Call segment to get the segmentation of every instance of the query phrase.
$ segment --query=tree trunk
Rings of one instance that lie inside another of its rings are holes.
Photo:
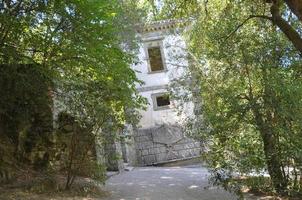
[[[302,23],[302,0],[285,0],[285,2],[290,9],[298,18]]]
[[[258,108],[255,104],[252,109],[253,109],[254,117],[262,138],[264,146],[264,150],[268,172],[271,178],[273,186],[279,194],[281,194],[285,192],[287,187],[287,180],[283,173],[282,172],[282,164],[280,160],[279,155],[277,144],[277,139],[272,129],[267,122],[264,121],[263,117]]]
[[[284,175],[282,171],[282,164],[280,160],[278,155],[278,151],[276,143],[276,139],[273,133],[272,134],[270,130],[262,130],[261,132],[262,140],[263,138],[264,149],[266,160],[268,171],[272,180],[273,185],[277,192],[282,194],[286,191],[287,183],[286,177]]]
[[[279,9],[280,4],[279,1],[272,1],[274,2],[271,7],[272,20],[274,24],[276,24],[287,37],[293,44],[298,51],[302,54],[302,39],[299,33],[286,21],[282,18],[280,14]],[[292,2],[301,2],[302,0],[292,0]],[[302,6],[302,5],[300,6],[301,8]]]

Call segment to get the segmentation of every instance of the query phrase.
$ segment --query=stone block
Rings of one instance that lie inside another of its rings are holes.
[[[195,142],[195,145],[194,146],[198,148],[201,146],[200,143],[201,142]]]
[[[142,142],[141,145],[142,143],[142,149],[146,149],[152,147],[153,147],[153,143],[150,141],[146,142]]]
[[[194,140],[190,138],[186,138],[185,141],[187,143],[191,143],[196,142]]]
[[[163,147],[165,145],[158,143],[154,143],[153,146],[159,148],[159,147]]]
[[[156,158],[158,162],[162,161],[166,161],[167,159],[167,154],[165,153],[159,153],[161,154],[156,154]]]
[[[140,136],[144,135],[144,131],[140,130],[138,131],[137,131],[135,135],[138,136]]]
[[[154,148],[149,148],[148,151],[150,155],[155,154]]]
[[[139,137],[134,137],[134,141],[137,145],[139,142]]]
[[[139,143],[143,142],[142,141],[142,137],[144,136],[140,136],[136,138],[136,141]]]
[[[195,146],[195,144],[193,143],[188,143],[186,146],[186,148],[194,148]]]
[[[137,156],[140,156],[138,157],[142,156],[142,151],[138,150],[136,152]]]
[[[137,150],[141,150],[142,145],[139,143],[135,143],[135,149]]]
[[[200,153],[201,149],[200,148],[196,148],[192,150],[194,151],[193,152],[194,156],[199,156],[201,152]]]
[[[141,140],[142,138],[142,141],[151,141],[152,142],[151,138],[147,136],[142,136]]]
[[[183,134],[181,129],[179,126],[175,125],[162,124],[161,126],[155,127],[151,130],[152,138],[154,142],[168,144],[172,144],[182,139],[183,138]]]
[[[140,149],[143,150],[147,148],[147,145],[143,143],[140,143]]]
[[[155,148],[153,149],[154,153],[154,154],[158,154],[161,153],[160,148]]]
[[[145,156],[149,154],[149,151],[145,149],[146,150],[142,150],[142,156]]]
[[[148,164],[152,164],[156,162],[156,158],[155,155],[147,155],[149,156],[144,156],[143,159],[145,164],[150,165]]]
[[[181,158],[190,157],[192,153],[191,152],[190,150],[182,150],[178,151],[178,153]]]
[[[160,152],[161,153],[166,153],[167,151],[166,147],[161,147],[159,148]]]
[[[180,140],[176,143],[174,144],[183,144],[185,140],[186,139],[182,139]]]
[[[176,151],[185,149],[184,145],[182,144],[178,144],[173,146],[174,150],[176,150]]]

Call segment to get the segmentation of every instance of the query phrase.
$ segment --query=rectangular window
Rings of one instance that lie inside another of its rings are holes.
[[[148,50],[149,59],[150,63],[150,67],[152,72],[160,71],[164,70],[164,67],[162,58],[161,51],[160,47],[149,47]]]
[[[169,95],[164,95],[160,96],[157,96],[156,99],[157,107],[167,106],[171,104],[170,103]]]
[[[170,99],[169,94],[165,92],[166,93],[160,93],[152,94],[153,106],[154,110],[156,110],[169,109],[170,107]]]

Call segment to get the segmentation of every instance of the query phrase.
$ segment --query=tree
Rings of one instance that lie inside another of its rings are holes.
[[[301,22],[302,20],[302,1],[300,0],[285,0],[285,2],[292,12],[298,17]]]
[[[259,1],[257,5],[254,1],[212,1],[201,3],[197,1],[184,2],[184,1],[169,2],[163,10],[164,15],[168,16],[176,10],[179,16],[190,16],[194,19],[186,35],[192,62],[196,66],[191,68],[191,74],[198,74],[201,87],[201,93],[206,129],[202,124],[200,129],[196,131],[196,135],[207,142],[209,150],[205,155],[210,167],[215,170],[248,173],[261,170],[265,168],[270,175],[273,187],[279,193],[287,192],[293,183],[298,184],[285,169],[290,166],[299,171],[301,160],[301,139],[301,80],[300,69],[302,64],[299,53],[293,48],[288,39],[292,42],[297,49],[296,43],[287,35],[282,33],[282,27],[277,28],[271,25],[271,21],[275,22],[276,13],[267,14],[272,11],[268,8],[277,6],[283,10],[283,17],[287,16],[292,28],[299,30],[300,25],[296,18],[292,18],[288,10],[280,4],[276,5],[277,1],[267,2]]]
[[[135,110],[141,107],[144,101],[135,89],[135,85],[140,83],[130,65],[135,61],[136,42],[134,26],[139,22],[140,12],[132,1],[84,1],[72,0],[68,1],[42,0],[33,1],[25,0],[23,1],[0,1],[0,63],[8,66],[29,64],[35,68],[39,68],[43,77],[47,78],[52,83],[49,90],[53,97],[56,109],[60,107],[73,116],[80,125],[87,130],[100,134],[103,127],[112,123],[121,128],[126,119],[137,119]],[[7,77],[11,80],[16,80],[15,73],[0,74],[0,78]],[[20,92],[30,97],[28,91],[34,90],[36,85],[29,85],[28,90]],[[13,109],[22,109],[22,104],[17,106],[12,102]],[[22,79],[18,79],[20,85],[25,84]],[[2,104],[0,112],[6,112]],[[124,112],[128,109],[133,109],[132,113]],[[22,76],[22,71],[16,74]],[[21,135],[20,130],[15,135]],[[7,94],[13,96],[18,94]],[[8,133],[9,129],[3,131]],[[5,69],[1,72],[6,73]]]
[[[217,6],[223,9],[217,12],[219,12],[223,10],[229,14],[228,16],[232,17],[233,13],[238,12],[245,13],[238,20],[238,24],[233,27],[233,30],[230,30],[230,34],[233,34],[238,31],[238,29],[247,23],[251,20],[259,19],[260,20],[267,20],[271,22],[271,25],[276,25],[286,36],[300,53],[302,53],[302,41],[301,30],[302,22],[301,18],[302,14],[302,8],[301,10],[302,0],[268,0],[246,1],[240,1],[242,0],[234,1],[218,1],[214,0],[196,1],[195,0],[187,2],[182,0],[178,1],[171,1],[167,0],[165,4],[166,7],[163,16],[168,18],[172,16],[178,15],[183,17],[185,15],[190,17],[194,16],[207,15],[213,15],[209,11],[212,6]],[[296,14],[295,18],[292,14]],[[219,6],[224,4],[224,7]]]

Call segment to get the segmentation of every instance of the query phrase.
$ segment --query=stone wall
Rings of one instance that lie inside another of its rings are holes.
[[[181,128],[177,126],[169,125],[164,124],[160,126],[152,128],[146,129],[137,129],[134,134],[135,146],[137,157],[137,163],[142,166],[171,161],[172,160],[179,160],[194,157],[200,156],[200,143],[190,138],[185,137]]]

